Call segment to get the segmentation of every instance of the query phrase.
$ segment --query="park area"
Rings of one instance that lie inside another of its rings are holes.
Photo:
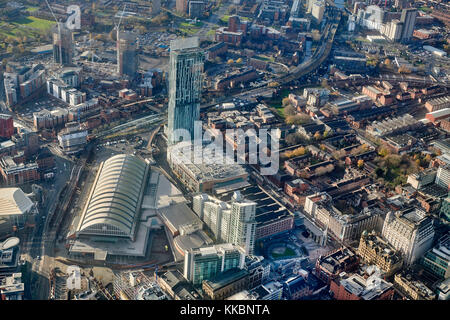
[[[22,39],[27,38],[26,39],[30,40],[39,36],[47,34],[55,22],[43,19],[38,18],[33,16],[29,16],[25,17],[19,17],[9,21],[2,21],[0,25],[0,35],[2,35],[6,38],[12,38],[16,40]]]

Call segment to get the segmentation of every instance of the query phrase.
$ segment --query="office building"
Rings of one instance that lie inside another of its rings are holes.
[[[436,294],[429,288],[420,280],[418,279],[412,274],[407,271],[405,271],[395,275],[394,280],[397,289],[405,296],[409,299],[416,300],[433,300],[436,298]]]
[[[212,279],[220,273],[228,270],[234,268],[242,269],[244,266],[245,253],[242,248],[233,245],[229,243],[209,247],[195,248],[185,252],[184,267],[184,277],[195,285],[200,285],[203,280]]]
[[[362,234],[357,252],[357,253],[365,263],[371,265],[373,264],[380,268],[387,276],[391,275],[401,268],[402,264],[402,258],[400,253],[398,252],[384,240],[376,235],[374,232],[369,233],[366,231]]]
[[[413,35],[416,20],[417,10],[418,9],[413,8],[409,8],[407,9],[403,9],[402,12],[400,21],[403,25],[403,27],[401,39],[402,42],[409,42],[411,39]]]
[[[121,76],[125,75],[133,79],[136,77],[138,69],[138,54],[137,35],[129,31],[121,31],[117,30],[117,73]]]
[[[418,190],[422,189],[422,188],[435,182],[436,177],[437,173],[435,169],[431,168],[416,173],[408,175],[407,182],[409,184],[414,188]]]
[[[214,163],[204,160],[200,163],[196,163],[195,159],[201,159],[203,150],[199,150],[189,143],[185,144],[183,142],[175,145],[172,145],[167,148],[167,160],[173,172],[185,186],[188,189],[194,192],[207,192],[219,194],[241,188],[249,185],[248,180],[248,173],[242,165],[238,164],[227,164],[228,160],[218,163]]]
[[[23,300],[24,290],[24,284],[22,281],[22,273],[14,273],[12,275],[0,280],[0,300]]]
[[[334,298],[338,300],[392,300],[394,292],[393,284],[381,279],[378,275],[374,274],[366,279],[358,274],[354,274],[348,275],[344,273],[330,283],[330,290],[332,293]]]
[[[450,165],[443,165],[445,166],[440,166],[437,171],[435,182],[438,185],[448,190],[450,186]]]
[[[202,289],[204,293],[204,299],[217,300],[223,300],[231,296],[236,293],[248,288],[248,273],[246,270],[235,268],[225,271],[220,273],[210,280],[204,280],[202,283]]]
[[[192,18],[202,18],[205,12],[205,3],[202,1],[189,1],[188,11],[189,13],[189,17]]]
[[[169,144],[173,144],[180,141],[180,137],[175,137],[174,132],[179,129],[183,129],[188,131],[193,139],[194,129],[194,122],[199,119],[199,113],[202,85],[203,79],[202,74],[205,55],[203,51],[199,49],[199,41],[197,37],[171,41],[170,48],[169,93],[168,120],[168,136]]]
[[[0,158],[0,173],[3,179],[3,185],[8,186],[14,186],[19,185],[30,182],[39,180],[40,176],[37,163],[33,162],[27,163],[16,163],[11,156],[5,156],[2,158]]]
[[[5,240],[0,242],[0,284],[4,278],[12,275],[19,270],[20,246],[20,239],[16,237],[10,237]],[[4,235],[0,237],[4,238]]]
[[[431,273],[442,279],[446,279],[450,277],[450,234],[446,234],[442,239],[440,239],[437,245],[425,254],[421,260],[421,263],[424,268]]]
[[[63,152],[67,154],[75,154],[83,150],[87,142],[87,138],[88,132],[86,127],[76,122],[68,122],[65,128],[58,133],[58,137],[59,145]]]
[[[317,1],[313,3],[312,8],[311,15],[316,19],[317,23],[321,23],[325,10],[325,3],[322,1]]]
[[[440,217],[448,221],[450,221],[450,197],[446,197],[448,198],[443,199],[441,206],[440,213]]]
[[[64,23],[59,22],[56,26],[54,26],[52,30],[53,34],[53,56],[54,62],[63,65],[71,65],[72,63],[74,49],[73,46],[72,31],[66,27]]]
[[[3,138],[10,139],[11,137],[14,133],[14,128],[13,119],[11,115],[5,114],[0,114],[0,137]]]
[[[348,273],[356,269],[359,264],[359,260],[357,255],[347,248],[343,247],[333,251],[325,255],[320,256],[316,262],[315,271],[315,275],[321,280],[328,284],[334,279],[338,277],[340,273],[344,272]]]
[[[161,9],[161,0],[152,0],[152,15],[158,15],[160,13]]]
[[[395,212],[389,212],[386,217],[383,226],[382,235],[394,248],[402,253],[405,265],[410,265],[422,256],[431,248],[435,232],[432,219],[421,209],[414,207]]]
[[[182,13],[187,13],[188,8],[188,4],[189,0],[176,0],[176,11],[179,13],[184,14]]]

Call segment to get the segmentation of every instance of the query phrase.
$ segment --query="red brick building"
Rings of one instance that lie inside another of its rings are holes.
[[[0,114],[0,137],[9,139],[14,134],[14,130],[13,119],[11,115],[4,114]]]
[[[366,278],[357,274],[348,275],[344,274],[330,282],[330,291],[332,292],[334,299],[339,300],[392,300],[394,293],[394,289],[392,284],[378,277],[374,276]]]

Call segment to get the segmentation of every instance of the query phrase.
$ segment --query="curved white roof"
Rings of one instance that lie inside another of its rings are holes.
[[[16,246],[20,243],[20,239],[16,237],[11,237],[7,239],[3,242],[0,242],[0,250],[7,250]]]
[[[32,207],[33,203],[27,195],[19,188],[0,188],[0,216],[19,215],[23,214],[29,211]]]
[[[88,204],[85,208],[78,229],[79,233],[119,236],[132,236],[136,218],[142,196],[147,169],[147,163],[135,156],[122,154],[114,156],[103,162],[90,194]]]

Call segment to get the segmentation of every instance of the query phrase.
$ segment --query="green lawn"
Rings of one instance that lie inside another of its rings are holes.
[[[231,16],[229,15],[224,15],[224,16],[220,18],[220,22],[221,21],[224,23],[228,23],[228,21]],[[246,17],[240,17],[239,16],[240,20],[245,21],[250,21],[250,19]]]
[[[184,22],[182,23],[181,23],[178,29],[183,32],[184,32],[189,35],[191,35],[195,34],[200,30],[200,26],[202,26],[202,24],[203,23],[199,22],[195,24],[192,24]]]
[[[37,11],[39,8],[37,7],[33,7],[29,6],[31,7],[27,7],[26,11],[31,12]]]
[[[0,33],[6,36],[14,38],[23,37],[33,38],[36,34],[49,31],[50,29],[55,23],[51,21],[30,16],[28,17],[23,17],[13,20],[9,22],[0,23]]]
[[[13,23],[18,25],[44,30],[49,29],[56,23],[53,21],[46,20],[31,16],[27,17],[24,17],[14,20]]]

